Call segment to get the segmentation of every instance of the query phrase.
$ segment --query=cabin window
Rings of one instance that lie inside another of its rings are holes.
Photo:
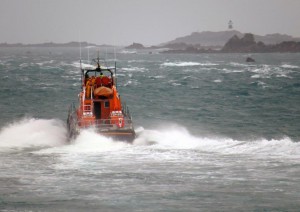
[[[104,103],[104,107],[107,108],[109,108],[109,101],[105,101]]]

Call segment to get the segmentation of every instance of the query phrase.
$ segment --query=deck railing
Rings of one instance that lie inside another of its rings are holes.
[[[128,130],[133,128],[132,121],[132,120],[128,118],[124,118],[120,120],[116,119],[103,119],[92,121],[79,121],[77,122],[79,127],[82,128],[89,128],[93,127],[104,131],[107,130],[112,130],[119,129]]]
[[[103,131],[110,130],[120,129],[124,130],[128,130],[133,129],[133,125],[131,117],[129,111],[128,107],[124,104],[123,106],[123,110],[122,111],[124,115],[124,117],[117,117],[110,119],[99,119],[88,121],[87,120],[79,121],[77,118],[76,109],[74,103],[70,105],[70,106],[68,114],[68,118],[67,122],[69,127],[73,130],[78,130],[78,127],[83,128],[93,128],[93,127]]]

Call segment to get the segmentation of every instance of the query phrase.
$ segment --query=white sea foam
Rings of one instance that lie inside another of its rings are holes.
[[[94,69],[95,67],[95,65],[88,64],[86,63],[81,63],[80,65],[80,62],[75,62],[71,64],[73,65],[72,66],[79,68],[81,67],[84,68],[90,68]]]
[[[46,64],[51,64],[55,61],[53,60],[48,61],[40,62],[36,63],[37,65],[42,66]]]
[[[29,64],[27,63],[23,63],[18,66],[24,68],[29,66]]]
[[[123,71],[130,72],[144,72],[146,69],[142,67],[130,67],[126,68],[122,68],[121,70]]]
[[[119,53],[124,54],[136,54],[138,52],[134,51],[130,51],[124,50]]]
[[[296,69],[300,68],[300,67],[295,65],[284,64],[280,66],[283,68],[292,69]]]
[[[178,80],[170,80],[167,82],[174,86],[179,86],[182,84],[178,83]]]
[[[58,120],[52,119],[49,120],[43,119],[26,118],[22,120],[15,122],[1,129],[0,134],[0,150],[15,149],[32,147],[59,146],[64,144],[66,140],[66,129],[62,122]]]
[[[224,68],[220,70],[226,73],[241,73],[246,71],[244,70],[240,70],[228,69]]]
[[[247,154],[252,155],[255,157],[278,157],[293,158],[300,159],[300,142],[293,142],[290,138],[286,137],[278,140],[274,140],[261,139],[253,141],[234,140],[230,138],[192,136],[184,127],[172,127],[174,128],[163,130],[144,130],[140,132],[138,138],[134,141],[134,145],[150,145],[154,148],[169,149],[197,149],[202,151],[211,152],[217,152],[223,154]]]
[[[162,65],[162,66],[177,67],[193,66],[215,66],[219,64],[212,63],[206,62],[208,63],[191,62],[164,62]]]
[[[257,67],[253,69],[249,69],[250,72],[255,73],[255,74],[250,77],[253,78],[270,78],[274,76],[276,77],[280,77],[291,78],[289,75],[289,73],[294,72],[288,69],[283,69],[277,66],[263,65],[264,66]]]
[[[209,153],[230,154],[243,154],[250,155],[254,157],[272,157],[279,158],[300,159],[300,142],[294,142],[288,137],[276,140],[259,139],[254,141],[236,140],[230,138],[218,137],[211,137],[193,136],[185,127],[175,126],[158,130],[146,130],[141,127],[137,128],[137,138],[134,140],[133,145],[102,136],[96,133],[91,129],[82,131],[77,138],[69,143],[67,143],[67,137],[66,129],[62,121],[50,119],[52,120],[27,118],[9,125],[1,129],[0,134],[0,151],[17,150],[32,147],[44,148],[34,152],[38,154],[50,154],[55,153],[59,154],[88,153],[96,153],[113,151],[114,152],[122,151],[126,155],[126,151],[133,153],[137,151],[142,151],[146,149],[183,150],[192,149]]]
[[[217,79],[212,82],[214,82],[219,83],[223,81],[221,79]]]
[[[58,153],[58,154],[65,153],[73,154],[74,153],[97,153],[111,151],[117,151],[121,149],[132,145],[129,144],[124,142],[116,141],[110,138],[105,137],[97,133],[92,129],[89,129],[81,131],[77,138],[73,140],[68,144],[63,146],[49,148],[37,151],[35,153],[41,154],[45,154]]]
[[[133,86],[138,85],[141,84],[136,80],[129,80],[122,86],[126,87],[130,85],[135,85]]]
[[[154,79],[163,79],[167,77],[162,75],[158,75],[156,76],[150,76],[147,78]]]

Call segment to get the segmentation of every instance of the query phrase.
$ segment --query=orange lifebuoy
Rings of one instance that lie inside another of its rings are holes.
[[[118,119],[118,124],[116,125],[120,128],[123,128],[125,124],[124,122],[124,118],[122,117]]]

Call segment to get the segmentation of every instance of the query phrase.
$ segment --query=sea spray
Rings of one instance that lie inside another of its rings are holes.
[[[94,129],[86,129],[81,131],[79,135],[75,138],[69,141],[70,142],[66,145],[58,147],[54,147],[38,151],[38,153],[45,153],[49,154],[53,153],[64,154],[70,154],[85,153],[89,154],[105,152],[112,151],[116,151],[129,146],[131,144],[111,139],[113,138],[106,137],[96,133]]]
[[[28,118],[24,118],[24,119],[14,122],[2,128],[0,132],[0,150],[15,148],[38,147],[51,146],[60,146],[66,143],[67,137],[67,131],[62,121],[54,119],[42,119]]]
[[[161,149],[193,149],[206,152],[225,154],[243,154],[252,155],[256,157],[278,157],[296,159],[300,159],[300,142],[294,142],[288,136],[280,139],[272,139],[270,140],[263,138],[255,140],[235,140],[235,139],[217,136],[210,136],[204,137],[192,135],[186,128],[178,126],[162,130],[144,130],[140,129],[138,136],[134,141],[134,145],[139,146],[144,146],[142,145],[152,146],[148,148]]]

